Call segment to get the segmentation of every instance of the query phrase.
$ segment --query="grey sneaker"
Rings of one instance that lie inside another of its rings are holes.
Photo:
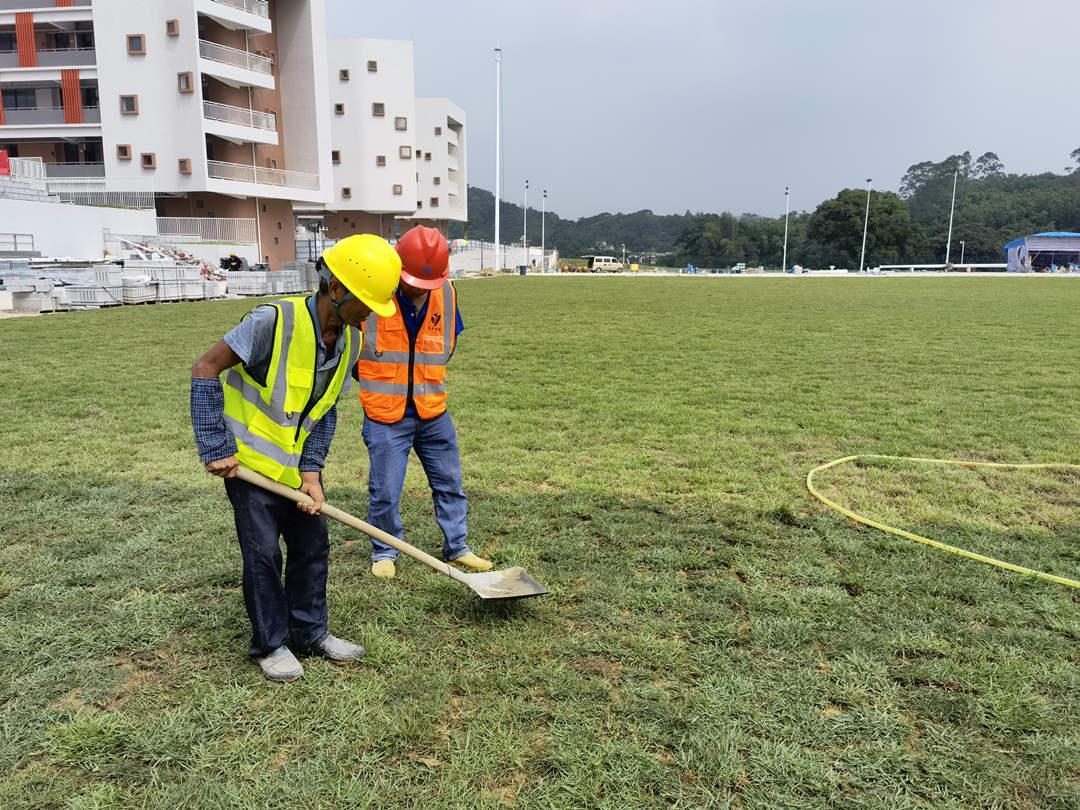
[[[345,641],[328,634],[323,640],[311,648],[310,653],[321,655],[336,664],[345,664],[350,663],[364,656],[366,652],[362,646]]]
[[[254,658],[268,679],[278,682],[288,682],[295,681],[303,675],[303,668],[292,652],[284,645],[275,650],[267,656]]]

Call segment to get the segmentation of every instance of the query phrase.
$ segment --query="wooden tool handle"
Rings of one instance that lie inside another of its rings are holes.
[[[416,560],[453,579],[463,581],[462,574],[448,564],[354,516],[325,502],[320,513],[358,530],[392,547]],[[244,467],[239,465],[236,477],[298,503],[313,503],[308,495]]]

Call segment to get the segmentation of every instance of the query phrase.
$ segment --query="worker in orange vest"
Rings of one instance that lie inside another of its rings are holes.
[[[385,317],[372,313],[364,323],[364,342],[354,374],[365,415],[362,435],[369,452],[369,497],[368,522],[394,536],[403,537],[399,506],[410,451],[415,449],[427,476],[432,492],[436,517],[444,536],[443,559],[476,571],[490,570],[492,563],[477,556],[467,544],[467,499],[463,491],[460,458],[455,428],[446,406],[445,371],[463,327],[457,308],[457,292],[448,278],[449,253],[446,241],[436,229],[418,226],[406,233],[395,246],[402,261],[401,283],[394,297],[395,313]],[[395,577],[396,550],[372,538],[372,575],[381,578]]]

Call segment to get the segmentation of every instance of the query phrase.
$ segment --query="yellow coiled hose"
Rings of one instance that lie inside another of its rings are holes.
[[[972,468],[1027,469],[1080,469],[1080,465],[1063,463],[1021,464],[978,462],[948,459],[937,459],[864,454],[844,457],[816,467],[807,473],[806,484],[809,493],[829,507],[853,520],[876,529],[970,559],[1012,571],[1041,578],[1065,586],[1080,588],[1079,581],[1027,568],[972,552],[958,547],[952,546],[866,518],[824,496],[814,486],[813,479],[816,473],[847,463],[862,459],[902,461],[942,465],[954,465]]]

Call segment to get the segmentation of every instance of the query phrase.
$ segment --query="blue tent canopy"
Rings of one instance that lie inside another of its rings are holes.
[[[1029,272],[1035,269],[1041,269],[1056,264],[1080,264],[1080,233],[1062,232],[1043,232],[1012,241],[1005,245],[1005,255],[1009,272]]]

